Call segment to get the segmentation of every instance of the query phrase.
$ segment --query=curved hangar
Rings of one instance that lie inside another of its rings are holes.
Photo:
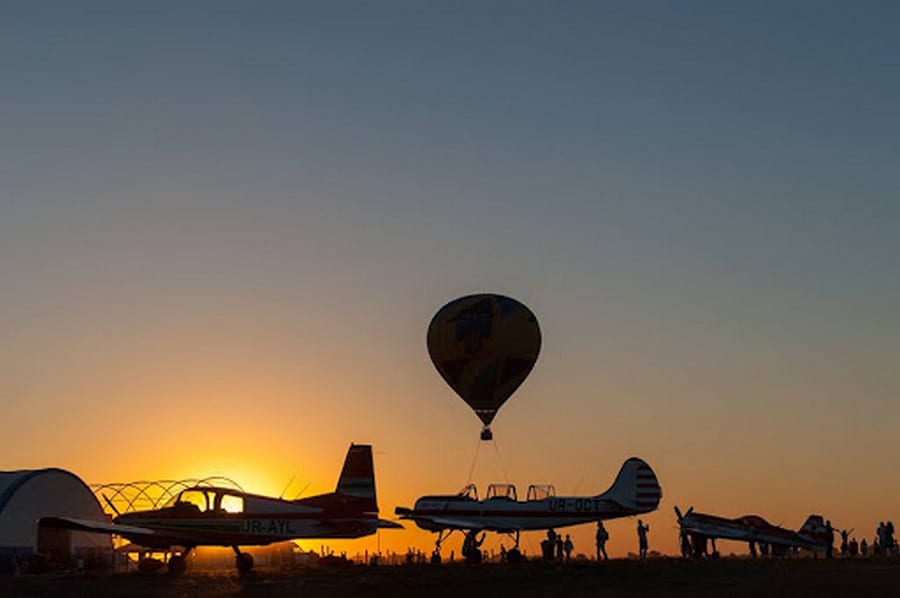
[[[38,553],[54,562],[69,564],[75,559],[90,560],[108,558],[111,553],[111,543],[108,536],[37,527],[37,522],[41,517],[60,516],[103,521],[106,517],[91,489],[75,474],[57,467],[47,469],[0,472],[0,556],[22,558]]]

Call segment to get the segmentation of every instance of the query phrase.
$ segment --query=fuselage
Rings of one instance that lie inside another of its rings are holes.
[[[508,533],[518,531],[557,528],[647,513],[657,508],[662,496],[662,490],[654,473],[648,464],[640,458],[632,457],[624,462],[611,487],[602,494],[590,496],[557,496],[552,486],[534,485],[529,487],[526,500],[518,501],[515,487],[510,484],[492,484],[488,489],[487,498],[480,501],[474,485],[467,486],[462,492],[452,495],[426,495],[416,501],[413,508],[397,507],[394,512],[403,519],[413,519],[420,528],[434,532],[449,530],[484,530]]]
[[[694,513],[683,517],[680,523],[682,530],[688,533],[714,538],[754,542],[762,542],[778,545],[806,547],[810,543],[793,531],[770,524],[759,516],[745,516],[734,519],[730,519],[698,513]]]
[[[590,496],[550,497],[538,500],[519,501],[504,497],[497,497],[480,500],[455,495],[451,496],[426,496],[418,499],[412,511],[405,513],[406,517],[414,520],[420,528],[430,531],[440,531],[446,529],[470,529],[475,528],[501,532],[519,530],[535,530],[562,527],[629,516],[644,512],[626,508],[612,500]]]
[[[377,513],[367,513],[358,508],[353,497],[343,497],[333,494],[292,501],[248,494],[237,495],[229,489],[229,495],[241,497],[243,505],[240,512],[230,512],[221,508],[203,509],[190,502],[177,502],[161,509],[132,512],[118,516],[114,521],[118,525],[149,529],[156,533],[152,541],[142,534],[132,540],[145,546],[150,542],[158,546],[183,545],[188,534],[192,545],[264,545],[279,541],[306,538],[357,538],[375,533],[379,525]],[[120,534],[130,539],[126,527]],[[213,495],[218,489],[205,490]]]

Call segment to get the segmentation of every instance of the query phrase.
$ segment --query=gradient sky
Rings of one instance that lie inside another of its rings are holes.
[[[433,370],[424,346],[426,325],[439,306],[464,293],[494,290],[520,299],[536,313],[544,333],[543,353],[529,380],[501,411],[494,425],[500,455],[482,445],[473,481],[551,482],[562,492],[600,493],[627,456],[642,456],[655,468],[666,496],[651,517],[651,547],[676,550],[673,504],[731,516],[754,512],[795,529],[813,511],[871,537],[879,520],[899,517],[900,319],[900,6],[894,2],[473,2],[169,3],[0,1],[0,469],[64,466],[91,482],[226,474],[253,490],[278,494],[293,474],[309,493],[330,490],[350,441],[374,443],[381,508],[389,514],[424,493],[457,491],[467,481],[480,423]],[[633,519],[611,525],[613,555],[637,549]],[[430,534],[412,531],[381,535],[383,548],[430,547]],[[575,529],[576,551],[590,547],[593,527]],[[372,550],[374,538],[346,545]]]

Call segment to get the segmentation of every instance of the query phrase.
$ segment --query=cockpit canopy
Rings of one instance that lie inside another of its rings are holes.
[[[529,486],[527,496],[527,501],[537,501],[544,500],[548,498],[552,498],[556,496],[555,487],[552,485],[533,485],[535,484]]]
[[[747,515],[740,518],[740,521],[749,526],[760,529],[763,528],[772,527],[771,524],[761,517],[756,515]]]
[[[470,499],[475,501],[479,501],[478,491],[476,485],[469,482],[458,494],[459,497]]]
[[[517,501],[517,494],[516,487],[511,484],[491,484],[488,488],[486,499],[488,500],[495,499],[505,499],[515,501]]]
[[[502,499],[518,501],[516,485],[505,483],[496,483],[488,486],[486,500],[497,499]],[[527,500],[532,501],[538,501],[556,497],[555,486],[548,484],[533,484],[528,487]],[[462,498],[477,501],[479,500],[479,494],[475,484],[469,483],[456,496]]]
[[[244,497],[240,492],[230,489],[203,487],[188,488],[183,490],[165,504],[165,508],[189,509],[198,513],[208,513],[212,512],[225,513],[240,513],[244,511]]]

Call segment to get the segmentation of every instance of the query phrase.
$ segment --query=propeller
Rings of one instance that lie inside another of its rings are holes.
[[[694,510],[693,506],[689,507],[689,508],[683,515],[682,513],[677,505],[673,507],[679,524],[679,525],[683,523],[684,518],[692,514]]]

